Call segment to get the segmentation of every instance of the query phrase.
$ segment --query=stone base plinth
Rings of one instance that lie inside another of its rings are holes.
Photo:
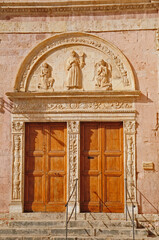
[[[15,202],[14,200],[13,202],[11,202],[9,210],[10,213],[22,213],[23,211],[23,206],[22,202],[18,201]]]

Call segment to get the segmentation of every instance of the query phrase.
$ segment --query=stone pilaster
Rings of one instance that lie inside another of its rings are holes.
[[[73,191],[76,181],[76,179],[78,179],[77,186],[77,212],[79,212],[79,173],[79,169],[80,143],[80,122],[78,121],[68,121],[67,127],[68,131],[68,182],[68,191],[67,198],[69,199]],[[76,190],[75,190],[70,200],[69,207],[69,212],[71,212],[75,202],[76,196]]]
[[[127,190],[128,192],[126,196],[128,205],[131,209],[131,199],[135,205],[135,210],[136,214],[138,212],[136,200],[136,187],[135,189],[136,183],[136,160],[135,156],[136,156],[135,152],[136,146],[136,136],[135,138],[136,133],[136,129],[135,125],[136,125],[135,121],[125,121],[124,124],[124,130],[125,148],[125,178],[127,182]]]
[[[24,124],[23,122],[13,121],[12,124],[12,144],[13,142],[12,149],[13,153],[12,168],[12,192],[11,197],[10,212],[23,212],[23,188],[24,190],[23,183],[24,178],[23,173],[23,162],[22,164],[23,159],[24,131]]]

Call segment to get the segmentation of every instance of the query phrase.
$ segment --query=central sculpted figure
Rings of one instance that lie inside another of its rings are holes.
[[[79,57],[75,51],[72,51],[70,56],[67,61],[67,70],[68,72],[67,81],[66,85],[68,89],[78,88],[82,88],[82,74],[81,70],[84,66],[85,64],[83,59],[84,55],[83,53],[83,55]],[[80,60],[81,57],[81,62]]]

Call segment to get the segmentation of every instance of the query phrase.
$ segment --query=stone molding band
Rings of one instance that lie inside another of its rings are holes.
[[[111,4],[107,2],[109,1],[95,1],[95,3],[92,3],[92,1],[87,1],[83,2],[75,1],[62,2],[58,3],[59,2],[55,1],[52,3],[48,2],[42,3],[38,3],[38,7],[36,2],[29,2],[31,3],[23,2],[20,3],[16,2],[0,3],[0,13],[45,13],[55,13],[59,15],[60,14],[73,14],[93,12],[103,12],[126,11],[124,10],[132,11],[153,10],[158,10],[159,6],[159,3],[155,1],[150,2],[130,3],[123,3],[121,4],[117,3]]]

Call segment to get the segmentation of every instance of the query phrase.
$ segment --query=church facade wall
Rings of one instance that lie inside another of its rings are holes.
[[[158,86],[159,82],[158,71],[158,53],[157,44],[158,14],[156,10],[144,12],[132,12],[101,14],[97,13],[93,15],[87,13],[80,16],[73,15],[71,16],[55,16],[43,14],[27,14],[3,13],[0,22],[1,29],[0,34],[1,59],[0,66],[1,77],[0,84],[1,105],[0,114],[0,144],[1,148],[0,155],[0,212],[8,212],[11,200],[12,182],[12,171],[13,167],[12,162],[13,154],[11,126],[12,122],[11,114],[13,110],[13,104],[5,94],[8,92],[13,92],[16,76],[24,59],[32,50],[35,47],[43,41],[60,33],[77,32],[92,34],[113,44],[126,56],[132,68],[135,78],[135,89],[141,92],[140,97],[135,100],[134,105],[135,110],[136,132],[135,137],[136,142],[135,146],[136,170],[136,190],[138,209],[138,213],[158,213],[159,209],[159,196],[157,191],[159,178],[158,171],[159,171],[158,150],[159,141],[158,124]],[[153,169],[144,169],[144,163],[153,163]]]

